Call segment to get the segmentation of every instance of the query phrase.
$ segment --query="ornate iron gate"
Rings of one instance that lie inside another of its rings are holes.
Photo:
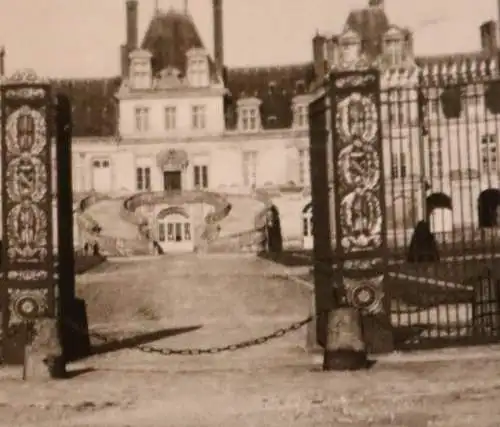
[[[52,95],[51,86],[37,77],[31,70],[15,73],[1,88],[1,166],[2,228],[3,232],[1,260],[2,287],[1,292],[2,328],[2,359],[5,364],[22,364],[24,360],[24,347],[30,339],[27,328],[39,318],[54,318],[57,314],[69,317],[69,311],[75,311],[74,290],[74,275],[72,195],[71,182],[71,110],[68,100],[60,94],[55,101]],[[57,148],[57,163],[52,162],[54,141]],[[61,325],[59,329],[66,344],[68,334]],[[56,173],[57,189],[53,187],[53,173]]]
[[[6,362],[22,359],[23,344],[25,337],[25,320],[54,315],[54,277],[55,271],[54,260],[52,188],[50,107],[51,99],[50,86],[36,82],[36,76],[19,73],[6,85],[2,85],[2,140],[1,144],[2,174],[2,219],[3,239],[2,243],[3,303],[3,357]]]
[[[314,239],[314,272],[318,310],[328,309],[337,304],[355,304],[364,314],[364,332],[371,351],[388,351],[394,345],[401,349],[495,342],[500,339],[499,276],[493,262],[499,245],[500,207],[499,173],[500,83],[486,69],[479,78],[466,74],[446,77],[434,76],[417,71],[412,80],[380,89],[381,76],[377,70],[364,69],[356,71],[337,71],[330,73],[321,95],[310,105],[310,125]],[[325,323],[318,322],[318,342],[323,345]]]

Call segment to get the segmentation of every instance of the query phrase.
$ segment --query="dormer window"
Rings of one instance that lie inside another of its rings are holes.
[[[296,127],[300,128],[304,128],[307,127],[308,120],[307,115],[307,110],[308,110],[306,105],[297,105],[295,108],[295,121]]]
[[[187,54],[187,74],[188,80],[191,85],[195,87],[201,87],[208,86],[209,82],[209,75],[208,58],[206,53],[204,49],[191,49]]]
[[[241,116],[241,130],[246,131],[256,130],[258,122],[258,111],[256,107],[244,107],[246,108],[241,108],[240,112]]]
[[[310,100],[310,96],[306,94],[301,95],[297,95],[293,100],[293,127],[299,129],[304,129],[308,127],[308,105]]]
[[[386,39],[385,42],[385,50],[387,59],[389,65],[394,66],[401,64],[403,57],[403,50],[402,41],[398,39]]]
[[[257,131],[261,128],[260,109],[259,111],[260,104],[260,100],[256,98],[245,98],[238,101],[238,126],[241,131],[248,132]]]
[[[141,49],[131,52],[130,57],[130,69],[129,78],[131,87],[135,89],[146,89],[151,87],[152,83],[151,53],[145,50],[139,50]]]
[[[401,64],[404,58],[404,44],[403,35],[401,31],[393,27],[385,34],[383,42],[384,44],[383,48],[385,57],[386,57],[387,65],[392,66],[397,66]]]
[[[361,42],[357,34],[351,31],[349,31],[340,37],[340,42],[341,52],[342,58],[342,62],[348,64],[356,62],[359,58],[361,51]]]

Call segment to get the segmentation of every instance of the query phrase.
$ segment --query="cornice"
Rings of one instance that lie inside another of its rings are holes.
[[[151,100],[164,99],[166,100],[171,97],[182,98],[196,98],[216,96],[223,96],[227,93],[227,89],[223,87],[213,87],[215,86],[198,88],[182,86],[184,87],[163,88],[161,89],[156,88],[154,89],[139,90],[121,89],[117,92],[116,97],[119,100]]]

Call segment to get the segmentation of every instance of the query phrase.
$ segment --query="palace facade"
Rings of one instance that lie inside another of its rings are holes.
[[[222,0],[213,0],[214,38],[214,58],[209,55],[189,13],[172,10],[155,12],[142,39],[138,33],[138,0],[126,0],[126,43],[120,47],[121,76],[106,79],[52,80],[56,90],[69,94],[73,107],[73,184],[75,193],[122,194],[158,192],[176,193],[201,191],[252,198],[257,191],[266,191],[280,214],[283,239],[312,247],[311,228],[308,105],[322,88],[318,85],[332,69],[344,69],[364,60],[381,69],[383,128],[390,228],[410,231],[424,213],[424,205],[437,200],[433,227],[434,231],[448,231],[458,224],[479,225],[478,203],[484,190],[498,189],[498,118],[496,86],[488,83],[498,76],[498,32],[496,22],[490,21],[480,26],[482,48],[475,53],[420,57],[414,54],[412,31],[390,23],[382,0],[369,0],[365,8],[351,11],[340,34],[328,35],[318,34],[312,39],[313,60],[309,63],[270,67],[232,68],[224,65]],[[149,226],[165,251],[196,249],[204,231],[193,223],[196,209],[177,199],[173,202],[166,199],[149,210]],[[459,108],[448,107],[447,85],[460,82],[462,88],[452,103]],[[487,199],[496,206],[500,198],[495,192]]]

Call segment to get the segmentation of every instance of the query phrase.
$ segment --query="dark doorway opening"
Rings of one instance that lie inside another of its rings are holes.
[[[499,218],[498,218],[500,202],[500,190],[491,188],[481,192],[478,198],[478,221],[480,227],[495,227],[499,225]]]
[[[451,197],[441,192],[433,193],[428,196],[426,200],[426,204],[427,218],[428,220],[433,210],[441,208],[452,210],[452,202]]]
[[[272,205],[268,211],[267,226],[267,239],[268,251],[272,253],[278,253],[282,252],[283,248],[283,240],[281,230],[281,224],[279,211],[275,205]]]
[[[172,191],[181,190],[182,185],[181,182],[181,171],[165,171],[163,172],[164,182],[164,190],[167,191]]]

